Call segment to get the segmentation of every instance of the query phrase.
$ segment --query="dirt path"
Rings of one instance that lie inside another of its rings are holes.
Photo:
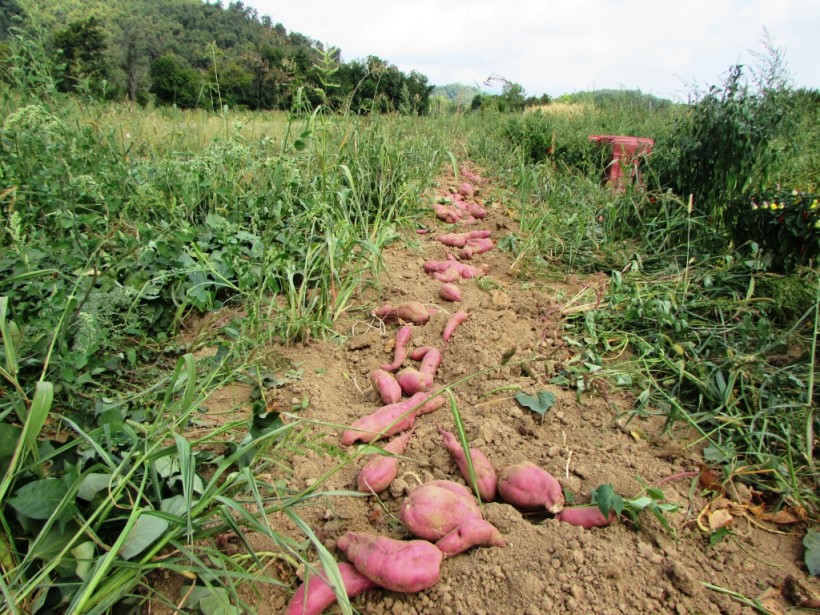
[[[440,284],[422,271],[423,260],[444,258],[444,247],[433,239],[446,227],[430,218],[431,233],[393,244],[384,254],[386,268],[379,284],[365,290],[366,310],[352,310],[338,325],[347,343],[314,343],[289,349],[290,359],[303,370],[303,378],[282,390],[282,405],[308,398],[303,417],[344,426],[380,406],[368,384],[367,373],[392,358],[391,346],[397,327],[380,328],[368,311],[377,304],[416,300],[441,308],[426,326],[416,328],[411,346],[440,345],[442,328],[449,315],[460,308],[473,316],[457,330],[446,350],[436,381],[450,384],[483,370],[490,370],[457,386],[455,394],[471,445],[483,450],[498,469],[527,459],[550,471],[579,504],[588,502],[592,489],[610,482],[618,493],[631,496],[641,491],[637,477],[661,488],[680,510],[667,516],[677,535],[669,534],[651,515],[644,513],[639,529],[625,522],[590,531],[560,523],[546,515],[524,516],[510,505],[496,502],[485,505],[485,516],[501,530],[509,546],[502,548],[478,548],[443,562],[441,583],[413,596],[371,589],[353,603],[361,613],[421,614],[658,613],[737,613],[750,611],[726,594],[704,587],[703,581],[751,597],[761,597],[773,614],[791,606],[777,592],[787,575],[806,581],[799,535],[778,534],[761,529],[741,516],[733,521],[737,536],[712,545],[694,521],[706,503],[692,478],[666,479],[699,469],[700,455],[684,441],[659,436],[662,422],[638,418],[626,427],[615,419],[632,405],[632,397],[600,388],[577,396],[574,389],[549,383],[574,353],[562,338],[561,310],[578,292],[601,281],[524,282],[509,274],[510,257],[496,249],[471,261],[491,265],[487,280],[462,280],[463,304],[446,303],[437,296]],[[420,417],[399,470],[399,478],[382,497],[326,498],[298,510],[333,554],[336,539],[350,529],[402,538],[408,536],[396,517],[403,497],[416,483],[433,479],[461,480],[454,462],[442,446],[435,427],[455,428],[448,408]],[[293,458],[289,486],[300,490],[338,463],[339,431],[317,428],[307,443],[315,452]],[[483,183],[475,196],[488,210],[486,221],[468,228],[492,229],[495,241],[514,226],[501,207],[499,194]],[[515,403],[516,391],[550,390],[558,399],[543,419]],[[263,613],[282,613],[289,594],[280,590],[249,601]],[[325,489],[354,489],[359,464],[352,464],[328,479]],[[726,496],[741,505],[749,504],[751,493],[741,485]],[[274,521],[284,531],[299,536],[293,525],[281,519]],[[440,191],[455,187],[454,181],[443,178]]]

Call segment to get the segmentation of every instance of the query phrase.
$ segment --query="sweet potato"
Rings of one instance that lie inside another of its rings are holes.
[[[506,468],[500,473],[498,480],[498,492],[505,501],[520,508],[533,509],[544,507],[551,513],[555,514],[562,510],[564,503],[564,497],[562,489],[557,480],[545,470],[529,462],[523,462]]]
[[[455,269],[463,279],[469,279],[485,275],[489,269],[489,265],[484,264],[478,267],[473,266],[453,260],[447,260],[443,261],[426,261],[423,266],[425,272],[429,273],[440,272],[444,272],[449,269]]]
[[[421,591],[434,585],[440,580],[440,569],[443,553],[434,545],[423,540],[402,541],[366,533],[348,531],[337,540],[337,547],[342,550],[360,573],[380,586],[392,591],[410,593]]]
[[[360,492],[369,493],[379,493],[388,488],[397,475],[398,469],[398,458],[393,456],[384,456],[376,454],[361,468],[357,478],[357,487]],[[385,451],[394,455],[400,455],[404,453],[413,431],[411,430],[395,438],[383,447]]]
[[[433,278],[441,282],[446,283],[451,283],[461,279],[460,273],[454,268],[451,267],[441,272],[434,272],[431,274]]]
[[[426,383],[426,376],[414,367],[408,367],[401,370],[396,376],[397,382],[402,392],[406,395],[413,395],[421,391],[425,391],[429,388]]]
[[[427,309],[422,303],[415,301],[408,301],[397,306],[385,305],[373,312],[373,316],[387,323],[397,321],[409,322],[417,325],[421,325],[425,324],[429,321],[430,315]]]
[[[453,247],[457,247],[461,248],[467,243],[468,239],[465,234],[450,233],[448,234],[442,235],[436,238],[439,242],[445,245]]]
[[[461,302],[463,299],[460,289],[452,283],[446,283],[441,286],[439,290],[439,294],[441,298],[447,301],[456,302]]]
[[[319,615],[337,600],[336,594],[327,582],[325,574],[313,573],[308,576],[304,583],[297,588],[287,606],[286,615]],[[378,587],[377,583],[369,579],[357,571],[353,565],[342,561],[338,566],[344,585],[345,591],[350,598],[356,597],[369,589]]]
[[[459,194],[460,194],[466,197],[471,197],[474,195],[475,189],[470,183],[464,182],[459,187]]]
[[[420,407],[418,411],[418,415],[427,414],[439,409],[446,401],[446,397],[443,395],[438,395],[434,397],[429,397]]]
[[[436,542],[436,546],[443,552],[445,557],[450,557],[463,552],[474,546],[490,546],[505,547],[506,543],[499,530],[489,522],[482,519],[471,518],[466,520],[459,526],[444,536]]]
[[[445,342],[449,341],[453,333],[457,327],[469,318],[470,314],[462,311],[459,311],[452,315],[445,326],[442,337]]]
[[[481,511],[474,497],[438,484],[427,483],[417,486],[405,499],[400,510],[400,519],[410,533],[419,538],[430,540],[437,540],[458,527],[469,519],[482,519]],[[439,483],[450,481],[435,481]]]
[[[484,253],[494,248],[494,245],[491,239],[487,238],[480,239],[472,239],[467,242],[464,247],[459,253],[459,258],[464,259],[468,259],[475,255]]]
[[[399,368],[404,361],[407,353],[407,346],[412,336],[413,330],[412,326],[405,325],[400,328],[396,335],[394,347],[394,358],[392,363],[383,364],[380,369],[390,372],[394,371]]]
[[[605,517],[597,506],[580,506],[576,507],[567,507],[562,509],[556,516],[557,520],[573,525],[589,529],[596,527],[604,527],[615,521],[617,516],[614,510],[610,510],[609,518]]]
[[[428,396],[426,393],[417,393],[411,397],[396,403],[383,406],[371,414],[361,418],[353,423],[350,429],[344,431],[341,439],[342,445],[351,445],[358,441],[369,442],[405,431],[411,428],[419,411],[416,407],[424,403]]]
[[[477,219],[483,219],[486,215],[486,210],[481,206],[477,204],[473,203],[468,203],[466,209],[467,212],[473,217]]]
[[[402,389],[394,376],[390,373],[382,369],[370,371],[369,378],[373,387],[378,393],[383,404],[390,404],[398,402],[401,398],[402,394]]]
[[[424,346],[418,348],[411,352],[409,356],[413,360],[420,360],[421,364],[418,370],[425,376],[425,384],[428,389],[432,386],[436,371],[441,362],[442,358],[440,351],[434,347],[428,346]]]
[[[471,447],[469,450],[475,476],[477,489],[483,501],[488,502],[495,499],[497,490],[497,475],[490,461],[482,451]],[[460,443],[453,434],[439,427],[438,431],[442,437],[444,446],[455,460],[463,478],[470,484],[470,474],[466,456]]]

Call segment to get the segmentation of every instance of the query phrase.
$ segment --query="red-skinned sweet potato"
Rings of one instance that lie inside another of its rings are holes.
[[[379,493],[387,489],[395,478],[398,471],[398,457],[375,455],[362,467],[358,475],[357,482],[358,491],[366,493]],[[413,431],[411,430],[395,438],[383,447],[385,451],[394,455],[400,455],[404,453]]]
[[[474,195],[475,189],[470,183],[464,182],[459,187],[459,194],[466,197],[471,197]]]
[[[456,302],[461,302],[463,299],[460,289],[452,283],[446,283],[441,286],[439,290],[439,294],[441,298],[447,301]]]
[[[308,576],[304,583],[297,588],[287,606],[286,615],[319,615],[326,609],[337,601],[336,594],[327,582],[324,573],[313,573]],[[376,583],[358,572],[352,564],[341,562],[338,566],[348,598],[352,598],[361,594],[366,590],[378,587]]]
[[[387,323],[392,322],[399,321],[412,323],[416,325],[424,325],[429,321],[430,315],[427,309],[422,303],[415,301],[408,301],[397,306],[385,305],[373,312],[373,316]]]
[[[442,337],[445,342],[449,341],[455,329],[469,318],[470,314],[466,312],[460,311],[452,315],[445,326]]]
[[[432,272],[432,277],[438,281],[445,283],[451,283],[461,279],[460,273],[454,268],[451,267],[441,272]]]
[[[394,359],[392,363],[383,364],[380,369],[390,372],[397,370],[405,360],[407,352],[407,345],[412,337],[413,327],[406,324],[400,328],[396,335],[394,347]]]
[[[568,507],[564,508],[556,515],[556,519],[563,522],[588,529],[599,527],[604,527],[615,521],[617,517],[615,511],[611,510],[608,518],[606,518],[597,506],[580,506],[576,507]]]
[[[396,403],[383,406],[373,413],[354,422],[351,427],[343,432],[341,441],[343,445],[351,445],[358,441],[369,442],[405,431],[411,428],[419,411],[418,406],[424,403],[429,394],[424,393],[417,393],[411,397]]]
[[[498,478],[498,492],[505,501],[517,507],[528,509],[546,508],[548,512],[555,514],[562,510],[564,502],[563,490],[557,480],[545,470],[529,462],[523,462],[508,467],[501,471]]]
[[[422,346],[411,352],[409,356],[412,360],[421,361],[419,371],[425,376],[425,384],[428,389],[432,386],[436,371],[441,362],[442,358],[440,351],[434,347],[428,346]]]
[[[444,553],[445,557],[450,557],[463,552],[474,546],[488,546],[505,547],[506,543],[499,530],[489,522],[482,519],[467,519],[466,521],[437,541],[436,546]]]
[[[398,402],[401,398],[402,394],[402,390],[399,383],[392,374],[382,369],[370,371],[369,378],[373,387],[378,393],[383,404],[390,404]]]
[[[469,448],[478,492],[481,497],[482,501],[488,502],[495,499],[497,491],[497,474],[490,461],[482,451],[474,448]],[[453,457],[463,478],[470,484],[469,468],[463,448],[457,438],[451,433],[439,427],[438,430],[441,436],[445,447]]]
[[[437,540],[458,527],[468,519],[474,518],[482,519],[481,511],[474,497],[453,490],[439,484],[426,483],[418,486],[405,498],[400,510],[400,519],[410,533],[419,538],[430,540]]]
[[[412,367],[408,367],[403,369],[396,375],[396,379],[402,391],[405,395],[413,395],[418,392],[425,391],[429,388],[426,383],[426,378],[424,374],[417,369]]]
[[[423,540],[402,541],[366,533],[348,531],[337,540],[337,547],[342,550],[360,573],[380,586],[392,591],[404,593],[412,593],[424,590],[436,584],[440,578],[440,569],[443,553],[435,545]]]

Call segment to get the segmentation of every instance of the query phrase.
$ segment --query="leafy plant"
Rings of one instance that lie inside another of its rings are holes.
[[[611,510],[619,517],[625,512],[635,525],[638,526],[638,517],[641,512],[647,511],[657,518],[667,531],[674,534],[674,530],[665,515],[677,511],[678,505],[665,502],[665,495],[660,489],[646,485],[641,479],[642,491],[632,498],[625,498],[615,492],[611,484],[601,485],[591,493],[592,503],[597,505],[604,517],[608,518]]]
[[[813,528],[808,530],[803,540],[803,544],[805,548],[804,558],[809,574],[815,576],[820,574],[820,532]]]
[[[530,410],[543,418],[547,411],[552,407],[556,400],[555,395],[548,390],[538,391],[536,395],[531,395],[522,391],[515,395],[515,399],[519,405]]]

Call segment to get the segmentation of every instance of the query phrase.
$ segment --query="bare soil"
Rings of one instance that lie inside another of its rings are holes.
[[[415,328],[411,346],[440,345],[443,325],[456,309],[471,313],[446,347],[436,384],[452,386],[471,446],[481,449],[498,469],[528,459],[556,476],[577,503],[588,503],[591,491],[605,482],[627,497],[642,490],[637,478],[662,488],[668,499],[680,508],[667,516],[675,532],[671,534],[650,514],[641,515],[639,527],[624,520],[605,528],[586,530],[561,523],[547,515],[525,515],[501,501],[484,504],[485,516],[500,529],[508,544],[503,548],[477,548],[443,562],[441,581],[431,589],[412,596],[371,589],[352,603],[360,613],[420,614],[661,613],[752,613],[752,609],[712,586],[760,600],[771,613],[800,612],[781,592],[787,577],[816,593],[819,589],[803,568],[802,526],[773,525],[745,513],[756,503],[754,494],[740,482],[729,486],[722,504],[704,496],[696,474],[702,462],[699,444],[684,430],[662,435],[663,419],[627,418],[634,396],[601,383],[578,396],[575,389],[549,384],[575,353],[562,337],[562,311],[594,298],[606,278],[524,279],[512,272],[510,256],[496,249],[470,261],[490,264],[489,279],[460,281],[464,303],[452,304],[438,298],[440,284],[422,271],[424,259],[444,259],[445,248],[433,238],[450,227],[429,219],[429,235],[409,235],[383,251],[385,267],[380,279],[372,281],[337,325],[343,341],[314,341],[281,349],[283,354],[304,372],[302,378],[278,391],[282,408],[310,400],[300,417],[330,425],[347,425],[381,406],[368,384],[367,373],[392,359],[392,345],[397,326],[384,326],[369,314],[378,304],[417,300],[439,310],[425,326]],[[337,538],[350,529],[403,539],[409,536],[398,520],[398,509],[409,488],[435,478],[463,482],[454,463],[439,441],[437,425],[454,431],[453,417],[447,407],[419,418],[394,485],[379,497],[323,497],[297,510],[333,554]],[[339,463],[339,427],[311,426],[307,452],[296,453],[282,476],[292,488],[303,489]],[[287,589],[258,585],[245,597],[261,613],[281,613],[300,580],[292,567],[279,568]],[[495,241],[517,226],[504,209],[504,196],[485,182],[474,197],[488,209],[486,219],[468,229],[492,229]],[[700,525],[708,527],[707,506],[732,511],[734,535],[712,545]],[[558,399],[543,419],[515,402],[515,393],[550,390]],[[355,489],[358,464],[349,464],[328,479],[323,489]],[[270,520],[281,533],[304,539],[291,521],[278,517]],[[457,188],[453,180],[443,175],[438,192]],[[232,404],[244,391],[233,389],[224,395]],[[271,550],[262,540],[254,547]]]

